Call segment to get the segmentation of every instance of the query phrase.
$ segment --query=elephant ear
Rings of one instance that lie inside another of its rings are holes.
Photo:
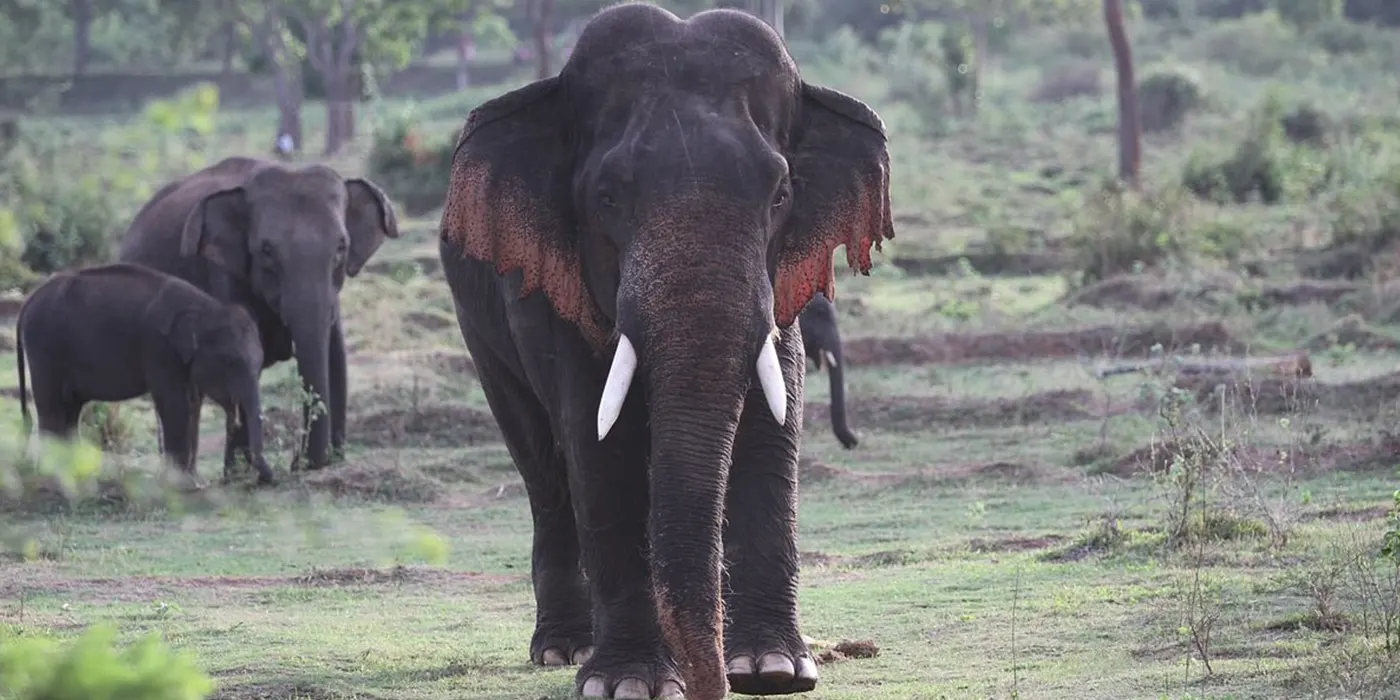
[[[544,293],[558,316],[577,325],[596,349],[607,341],[584,283],[577,242],[571,237],[570,148],[567,142],[563,96],[556,76],[534,82],[486,102],[470,113],[455,149],[449,185],[441,221],[441,237],[459,247],[464,256],[492,264],[499,275],[518,269],[522,274],[521,297],[539,291]]]
[[[782,329],[790,326],[817,291],[834,300],[833,251],[844,244],[849,266],[867,276],[872,265],[871,246],[880,249],[882,239],[894,238],[889,191],[889,163],[886,134],[880,117],[863,102],[837,91],[803,83],[794,147],[788,158],[794,190],[794,208],[784,228],[775,283],[775,321]]]
[[[399,238],[399,231],[395,210],[383,191],[369,179],[353,178],[345,182],[347,198],[345,218],[349,239],[349,250],[346,262],[346,274],[351,277],[356,276],[373,254],[387,238]]]
[[[251,214],[246,191],[241,185],[217,191],[202,198],[187,216],[182,233],[180,252],[185,257],[201,255],[236,277],[246,279],[249,273],[249,258],[247,242]]]
[[[163,314],[161,325],[161,331],[168,340],[185,366],[192,365],[199,348],[199,335],[200,313],[195,309],[185,308]],[[152,304],[154,308],[159,304],[162,295],[158,294]]]

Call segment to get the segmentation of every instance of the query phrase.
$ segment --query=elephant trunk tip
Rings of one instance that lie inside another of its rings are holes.
[[[729,693],[728,679],[723,662],[723,619],[722,605],[716,607],[712,620],[699,619],[687,620],[678,619],[677,609],[673,606],[671,592],[663,585],[657,584],[655,589],[658,617],[664,638],[676,657],[685,686],[685,697],[691,700],[723,700]]]

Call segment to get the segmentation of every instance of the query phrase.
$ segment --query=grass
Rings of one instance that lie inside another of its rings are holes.
[[[938,95],[893,96],[892,78],[859,61],[814,63],[809,78],[848,90],[874,103],[889,124],[897,234],[869,278],[837,274],[851,418],[862,444],[844,451],[826,425],[827,375],[809,373],[799,529],[802,627],[822,652],[841,640],[874,640],[875,658],[831,658],[811,698],[1155,698],[1396,697],[1396,666],[1375,626],[1400,617],[1400,580],[1373,557],[1396,482],[1397,353],[1391,270],[1374,270],[1336,298],[1270,297],[1261,290],[1300,285],[1292,248],[1328,244],[1334,204],[1382,174],[1396,153],[1385,127],[1372,128],[1330,152],[1354,180],[1276,206],[1192,204],[1186,224],[1226,223],[1246,233],[1256,268],[1194,251],[1128,275],[1129,282],[1178,291],[1166,303],[1146,304],[1119,293],[1080,303],[1073,252],[1086,202],[1115,162],[1110,92],[1032,104],[1048,55],[1107,60],[1076,28],[1033,32],[1010,47],[987,78],[979,119],[952,121],[930,106]],[[437,263],[436,214],[411,219],[341,296],[352,363],[348,463],[262,493],[215,488],[172,502],[0,502],[0,625],[67,638],[94,621],[117,621],[126,639],[155,630],[217,677],[219,698],[566,698],[574,671],[533,668],[526,661],[532,622],[529,507],[463,349]],[[1319,104],[1361,123],[1400,107],[1376,70],[1385,53],[1327,56],[1301,43],[1293,54],[1270,43],[1288,29],[1250,18],[1175,32],[1139,23],[1132,30],[1140,67],[1180,63],[1201,76],[1208,103],[1179,129],[1145,138],[1148,182],[1175,182],[1194,151],[1229,153],[1259,101],[1291,82],[1285,98]],[[1257,374],[1224,378],[1225,410],[1211,380],[1147,372],[1098,379],[1097,367],[1155,354],[1240,358],[1306,349],[1314,376],[1293,382]],[[424,132],[448,134],[496,87],[367,108],[364,134],[406,109]],[[106,456],[103,469],[143,484],[156,481],[154,419],[144,398],[121,407],[132,439]],[[271,463],[283,471],[298,416],[290,365],[264,374]],[[990,251],[1053,256],[1059,262],[1034,272],[953,267],[930,275],[913,263]],[[220,113],[213,142],[226,152],[261,152],[271,113]],[[220,472],[223,416],[211,406],[202,417],[201,473]],[[333,161],[344,173],[360,174],[368,138]],[[1355,314],[1372,335],[1325,334]],[[0,389],[14,386],[13,353],[0,353]],[[101,125],[111,141],[140,125],[114,118]],[[1097,235],[1118,236],[1132,221],[1093,222]],[[308,143],[315,144],[320,114],[307,112]],[[55,120],[55,129],[88,128],[93,122]],[[835,48],[795,45],[799,58]]]

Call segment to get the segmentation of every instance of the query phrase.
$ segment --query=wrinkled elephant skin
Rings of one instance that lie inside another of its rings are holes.
[[[530,659],[540,664],[580,663],[575,688],[586,697],[639,698],[684,695],[693,700],[717,700],[727,693],[780,694],[809,691],[817,685],[817,668],[801,638],[797,615],[796,467],[802,422],[804,359],[796,318],[816,292],[832,294],[834,249],[844,245],[853,268],[869,271],[872,247],[892,236],[886,135],[878,115],[854,98],[804,82],[780,38],[762,21],[732,9],[702,12],[685,21],[649,3],[612,5],[591,18],[560,74],[508,92],[472,110],[458,143],[441,223],[440,253],[461,331],[489,403],[528,490],[534,522],[532,573],[537,609]]]

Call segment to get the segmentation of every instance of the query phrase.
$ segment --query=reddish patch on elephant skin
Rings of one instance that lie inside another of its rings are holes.
[[[784,328],[790,326],[817,291],[834,300],[835,283],[832,256],[837,246],[846,245],[848,266],[867,276],[872,265],[871,247],[880,250],[882,240],[894,238],[889,189],[889,164],[883,125],[878,116],[866,106],[846,96],[819,87],[804,85],[800,144],[789,160],[793,175],[796,208],[789,222],[779,260],[775,290],[775,323]]]
[[[543,290],[558,316],[578,326],[595,347],[602,347],[608,335],[596,322],[584,287],[581,264],[577,253],[560,234],[565,226],[528,186],[512,179],[493,177],[488,163],[466,157],[454,163],[442,218],[442,230],[445,235],[461,243],[464,255],[494,264],[497,274],[504,275],[514,269],[522,271],[521,297]]]
[[[691,631],[687,631],[677,617],[675,609],[671,603],[671,594],[663,584],[653,581],[653,588],[659,624],[662,630],[663,637],[675,656],[685,684],[685,697],[694,700],[723,700],[729,692],[728,678],[722,663],[724,653],[722,638],[715,635],[702,635],[710,639],[705,639]],[[723,630],[723,614],[721,609],[716,609],[712,630]]]

